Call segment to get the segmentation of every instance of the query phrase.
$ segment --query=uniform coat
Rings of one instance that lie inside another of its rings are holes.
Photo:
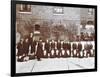
[[[29,51],[29,42],[24,42],[23,45],[23,47],[25,55],[28,55]]]
[[[71,43],[67,43],[67,49],[69,52],[68,58],[69,57],[71,56]]]
[[[50,53],[49,49],[50,51],[50,44],[51,43],[47,42],[45,44],[45,51],[46,49],[47,53]]]
[[[73,57],[77,57],[77,44],[75,43],[72,44],[72,48],[73,50],[72,51]],[[76,52],[76,53],[75,54],[75,52]]]
[[[45,43],[44,47],[46,51],[45,50],[46,55],[43,56],[46,58],[48,58],[48,54],[50,54],[50,43],[49,42],[45,42]]]
[[[77,50],[77,44],[73,43],[72,47],[74,51],[76,48]]]
[[[58,52],[56,52],[56,57],[60,57],[61,53],[62,50],[61,50],[61,42],[57,42],[57,50],[56,51],[58,50]],[[58,53],[58,54],[57,53]]]
[[[68,43],[63,43],[63,49],[66,50],[68,49]]]
[[[43,50],[42,47],[43,49],[42,45],[43,47],[42,42],[38,42],[37,50],[36,55],[38,60],[39,59],[43,57]]]
[[[82,44],[80,43],[78,43],[78,50],[81,51],[82,49]]]
[[[79,54],[78,57],[82,57],[81,54],[81,53],[84,54],[82,50],[82,44],[80,43],[78,43],[78,45],[77,49],[78,47],[77,54]]]
[[[31,53],[35,52],[33,53],[35,53],[36,49],[36,41],[32,41],[31,49]]]
[[[51,45],[51,49],[55,49],[55,43],[52,42]]]
[[[18,52],[17,54],[18,56],[22,56],[24,53],[23,43],[19,42],[17,46]]]

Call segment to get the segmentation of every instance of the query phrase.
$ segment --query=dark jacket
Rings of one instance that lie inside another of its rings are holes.
[[[58,50],[61,49],[61,42],[57,42],[57,48]]]
[[[45,45],[45,49],[48,50],[50,49],[50,43],[49,42],[47,43],[46,41]]]
[[[24,52],[27,53],[29,52],[29,42],[24,42],[23,45]]]
[[[82,44],[80,43],[78,43],[78,50],[81,51],[82,49]]]
[[[63,43],[63,49],[67,49],[68,47],[68,43]]]
[[[32,45],[33,39],[34,38],[29,37],[28,40],[29,41],[29,45]]]
[[[89,46],[89,49],[92,49],[93,47],[93,45],[91,43]]]
[[[22,43],[21,45],[20,41],[17,46],[18,51],[17,55],[19,56],[23,54],[24,52],[24,48]]]
[[[77,49],[77,44],[73,43],[72,48],[74,49],[72,50]]]
[[[68,43],[68,50],[71,50],[71,43]]]
[[[43,55],[43,51],[42,46],[43,48],[42,42],[39,42],[37,48],[37,50],[36,55],[41,58]]]
[[[31,53],[35,52],[36,48],[36,41],[32,41],[31,49]]]
[[[51,49],[55,49],[55,43],[51,43]]]

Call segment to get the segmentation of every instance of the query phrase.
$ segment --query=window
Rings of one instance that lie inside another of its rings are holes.
[[[23,4],[21,4],[20,9],[19,11],[22,12],[31,12],[31,5]]]
[[[64,10],[63,7],[56,7],[54,8],[53,9],[53,14],[59,14],[57,15],[61,14],[64,14]]]
[[[91,8],[88,9],[88,14],[91,15],[93,15],[93,9]]]

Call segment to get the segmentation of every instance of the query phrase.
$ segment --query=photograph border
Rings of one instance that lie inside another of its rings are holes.
[[[97,71],[97,5],[91,5],[77,4],[72,4],[62,3],[58,3],[44,2],[29,1],[23,1],[11,0],[11,76],[21,76],[36,75],[40,75],[55,74],[59,74],[64,73],[62,74],[67,73],[75,73],[84,72],[88,72]],[[74,70],[70,70],[56,71],[42,72],[37,72],[23,73],[16,73],[16,51],[15,53],[16,49],[16,4],[29,4],[33,5],[31,4],[38,5],[53,6],[59,6],[72,7],[87,8],[94,8],[95,10],[95,68],[93,69],[88,69]]]

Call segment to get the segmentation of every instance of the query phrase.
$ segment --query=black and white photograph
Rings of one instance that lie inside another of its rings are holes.
[[[96,69],[96,50],[96,26],[96,8],[92,7],[93,6],[85,7],[77,7],[67,6],[67,3],[66,6],[56,5],[47,5],[43,4],[43,5],[36,3],[36,5],[33,1],[33,4],[27,3],[22,3],[16,4],[16,9],[15,29],[15,54],[15,73],[32,73],[59,71],[72,71],[79,70],[92,69]]]

